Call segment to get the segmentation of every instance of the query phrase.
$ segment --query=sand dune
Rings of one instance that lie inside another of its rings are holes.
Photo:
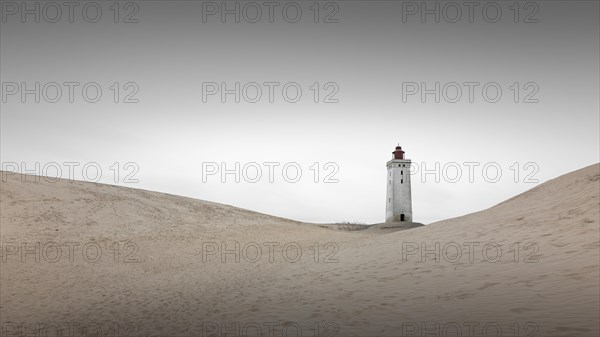
[[[600,334],[600,239],[600,167],[599,163],[557,178],[484,211],[415,228],[394,232],[361,230],[339,231],[214,203],[155,192],[83,182],[22,182],[17,174],[1,184],[1,232],[0,315],[3,336],[18,336],[34,329],[53,337],[59,329],[63,336],[93,336],[101,330],[101,336],[420,336],[426,332],[430,336],[596,336]]]

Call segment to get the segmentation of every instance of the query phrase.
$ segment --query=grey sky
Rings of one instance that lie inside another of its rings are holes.
[[[203,23],[203,10],[214,9],[206,2],[176,1],[120,2],[118,21],[123,21],[131,12],[138,23],[114,23],[113,2],[97,1],[103,12],[96,23],[87,23],[81,13],[85,1],[74,9],[74,24],[65,17],[57,23],[45,22],[55,14],[50,7],[44,15],[42,3],[39,24],[31,14],[21,23],[21,2],[2,2],[3,18],[0,35],[0,57],[3,98],[1,114],[1,160],[3,165],[39,162],[42,167],[52,162],[96,162],[102,169],[101,182],[115,184],[112,163],[120,163],[119,185],[159,191],[218,202],[300,220],[320,222],[350,221],[377,222],[384,221],[386,172],[385,164],[398,142],[417,166],[433,169],[437,161],[454,178],[453,161],[461,166],[463,176],[454,183],[429,175],[412,178],[414,220],[427,223],[483,209],[536,185],[524,182],[528,176],[541,182],[599,161],[599,6],[597,1],[535,1],[528,7],[522,2],[516,24],[513,1],[478,2],[472,24],[466,16],[452,24],[452,7],[441,13],[439,23],[429,14],[422,23],[419,13],[403,18],[403,10],[414,9],[411,2],[378,1],[320,2],[317,24],[313,2],[293,2],[288,15],[298,6],[303,10],[297,23],[289,23],[280,11],[288,2],[279,2],[274,11],[274,24],[265,16],[256,23],[249,23],[241,12],[239,24],[231,14],[222,22],[220,15],[208,15]],[[263,177],[254,183],[228,175],[224,183],[218,174],[202,178],[203,163],[224,163],[232,170],[237,162],[254,178],[254,162],[261,166]],[[203,96],[203,83],[225,83],[229,89],[240,83],[240,103],[230,93],[223,104],[219,94]],[[403,91],[424,83],[430,89],[440,82],[440,103],[429,93],[423,103],[420,93],[403,97]],[[11,83],[25,83],[30,89],[40,82],[40,104],[31,93],[22,104],[20,93],[10,94]],[[102,87],[102,95],[96,103],[85,102],[80,89],[91,81]],[[285,181],[280,169],[287,163],[298,163],[303,174],[297,183]],[[480,170],[486,163],[497,163],[503,174],[495,184],[493,167],[485,178]],[[59,83],[64,93],[57,103],[47,102],[55,96],[53,86],[43,86],[53,82]],[[138,183],[124,183],[124,176],[136,167]],[[66,82],[76,82],[73,104],[69,102]],[[263,96],[255,103],[250,103],[257,94],[251,82],[259,83]],[[503,10],[496,23],[488,22],[497,6]],[[474,101],[469,103],[467,82],[474,82]],[[267,162],[274,162],[274,182],[269,182]],[[475,162],[473,182],[469,182],[467,162]],[[486,102],[492,98],[498,85],[503,93],[496,103]],[[274,82],[274,103],[268,100],[269,86],[264,82]],[[114,82],[119,82],[119,103],[114,103]],[[297,85],[303,90],[296,103],[285,102],[294,98]],[[456,88],[457,82],[463,95],[455,104]],[[5,3],[18,3],[18,13],[10,14],[14,8]],[[328,15],[339,22],[322,23]],[[288,97],[280,92],[288,82]],[[248,7],[247,17],[253,19],[253,9]],[[317,81],[319,103],[314,103]],[[485,18],[478,9],[489,8]],[[480,89],[490,87],[486,97]],[[314,183],[317,161],[319,177]],[[81,180],[81,169],[74,170]],[[26,2],[34,9],[35,1]],[[140,102],[122,103],[127,99]]]

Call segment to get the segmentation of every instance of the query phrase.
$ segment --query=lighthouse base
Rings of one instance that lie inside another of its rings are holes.
[[[370,225],[367,230],[372,231],[376,231],[393,232],[398,231],[415,228],[424,226],[424,224],[416,222],[386,222]]]

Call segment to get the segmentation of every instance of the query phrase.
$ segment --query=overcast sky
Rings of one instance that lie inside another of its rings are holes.
[[[40,163],[40,172],[56,177],[56,162],[64,179],[70,175],[66,162],[80,163],[74,170],[76,179],[95,180],[95,167],[101,167],[100,182],[164,192],[223,203],[283,217],[312,222],[354,221],[374,224],[385,220],[386,164],[398,143],[419,169],[412,180],[414,221],[427,223],[484,209],[557,176],[599,162],[599,1],[523,1],[517,9],[512,1],[476,2],[471,9],[462,2],[345,1],[321,2],[316,7],[313,1],[239,3],[239,23],[236,17],[236,2],[221,3],[182,1],[122,1],[117,9],[112,1],[76,2],[71,11],[62,1],[50,6],[43,2],[2,1],[0,53],[2,92],[1,125],[1,158],[3,170],[13,170],[15,163],[35,172],[35,163]],[[434,171],[438,162],[439,183],[433,173],[422,177],[423,168]],[[239,183],[233,173],[221,176],[222,167],[234,173],[239,162]],[[433,13],[439,5],[439,23]],[[85,164],[89,176],[81,176]]]

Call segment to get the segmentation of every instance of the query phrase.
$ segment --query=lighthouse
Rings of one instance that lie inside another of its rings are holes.
[[[410,177],[410,169],[411,161],[404,157],[405,152],[398,145],[392,153],[392,159],[387,162],[387,187],[386,210],[386,222],[413,222],[412,213],[411,184]]]

